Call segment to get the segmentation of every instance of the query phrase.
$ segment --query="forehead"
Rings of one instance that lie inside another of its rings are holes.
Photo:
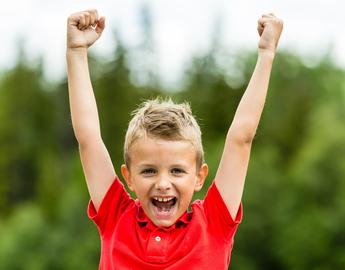
[[[135,141],[130,150],[131,161],[133,165],[147,164],[166,163],[181,163],[193,165],[196,163],[196,150],[192,143],[188,141],[180,141],[182,140],[174,141],[170,140],[158,139],[147,137],[139,138],[139,139]]]

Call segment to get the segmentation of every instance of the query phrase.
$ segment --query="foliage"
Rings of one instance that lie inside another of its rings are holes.
[[[345,107],[344,70],[338,68],[326,57],[313,67],[306,66],[300,58],[288,52],[283,52],[276,56],[266,107],[254,143],[243,201],[244,207],[244,219],[238,230],[232,255],[231,269],[251,270],[264,269],[341,269],[345,264],[345,238],[343,232],[345,221],[345,123]],[[46,82],[39,67],[20,60],[14,68],[2,74],[0,81],[0,257],[2,269],[97,269],[100,245],[96,227],[86,218],[86,208],[88,197],[70,121],[66,79],[57,84]],[[158,95],[168,95],[177,100],[188,100],[201,124],[207,161],[210,166],[210,177],[202,192],[196,194],[194,198],[202,198],[211,182],[218,164],[226,132],[254,67],[256,54],[251,52],[232,55],[229,64],[218,61],[229,56],[213,47],[208,54],[193,59],[186,71],[182,90],[173,93],[166,90],[151,70],[145,85],[137,84],[132,66],[127,64],[132,52],[118,40],[117,50],[110,61],[100,61],[94,56],[90,57],[92,77],[100,113],[102,133],[118,172],[122,161],[123,140],[131,111],[144,99]],[[237,75],[240,79],[232,82]]]

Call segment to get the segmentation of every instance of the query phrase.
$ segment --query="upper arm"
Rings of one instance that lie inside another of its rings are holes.
[[[251,145],[251,141],[237,140],[228,135],[225,144],[224,149],[220,163],[215,178],[215,182],[220,193],[233,219],[236,217],[241,201],[250,155]]]
[[[96,210],[98,210],[101,203],[105,195],[112,183],[116,175],[113,166],[111,159],[102,139],[94,140],[84,144],[79,144],[79,151],[84,173],[86,180],[89,193]]]

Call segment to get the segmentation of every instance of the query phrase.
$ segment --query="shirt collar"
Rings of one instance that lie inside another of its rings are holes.
[[[145,227],[153,231],[153,230],[157,230],[158,228],[146,215],[138,199],[135,200],[137,209],[136,214],[136,219],[138,223],[141,227]],[[158,229],[161,229],[167,231],[173,230],[174,229],[186,225],[190,222],[192,216],[192,212],[185,211],[181,217],[172,225],[168,227],[162,227]]]

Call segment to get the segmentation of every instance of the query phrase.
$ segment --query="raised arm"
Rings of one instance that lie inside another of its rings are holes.
[[[266,98],[272,65],[276,49],[283,26],[283,22],[272,14],[262,15],[258,22],[258,31],[260,38],[258,49],[258,57],[255,69],[245,92],[238,106],[232,123],[228,131],[222,156],[215,178],[215,182],[223,198],[232,217],[235,218],[241,201],[250,154],[252,142],[257,129]]]
[[[90,196],[97,211],[106,192],[110,186],[115,176],[115,172],[108,152],[101,137],[100,127],[96,102],[93,91],[88,68],[87,49],[100,37],[105,26],[105,17],[99,17],[96,10],[88,10],[73,14],[68,18],[67,27],[67,50],[66,54],[67,60],[68,84],[70,107],[72,118],[74,133],[79,144],[80,155],[87,184]]]

